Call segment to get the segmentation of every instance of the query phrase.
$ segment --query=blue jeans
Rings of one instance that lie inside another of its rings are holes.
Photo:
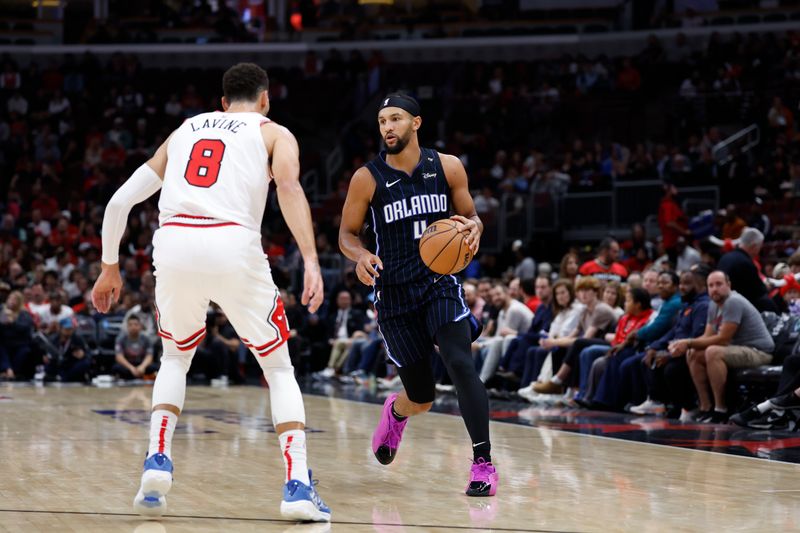
[[[594,345],[588,347],[581,351],[579,358],[580,362],[579,368],[580,372],[579,393],[580,398],[584,398],[588,384],[590,371],[595,360],[605,355],[612,347],[605,345]]]

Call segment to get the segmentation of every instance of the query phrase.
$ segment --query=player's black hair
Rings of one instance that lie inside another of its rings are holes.
[[[255,101],[261,92],[268,89],[269,85],[269,80],[266,71],[254,63],[238,63],[227,70],[223,76],[223,93],[228,102],[241,101]]]

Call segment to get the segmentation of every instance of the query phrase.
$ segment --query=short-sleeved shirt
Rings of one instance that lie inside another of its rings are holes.
[[[512,299],[509,303],[509,308],[500,310],[497,321],[497,331],[500,331],[502,328],[507,327],[516,331],[521,334],[529,328],[534,315],[532,311],[526,306],[520,302]]]
[[[581,334],[585,333],[590,327],[596,327],[597,331],[596,335],[606,332],[616,323],[616,316],[613,309],[608,305],[603,302],[598,302],[592,312],[589,312],[588,307],[584,312],[580,320],[579,327]]]
[[[579,269],[580,276],[592,276],[600,280],[622,282],[628,277],[628,270],[620,263],[614,263],[607,265],[602,264],[595,259],[583,263]]]
[[[774,349],[774,342],[758,310],[746,299],[736,291],[732,291],[720,308],[714,301],[709,301],[708,312],[708,323],[712,326],[714,333],[718,333],[723,323],[734,323],[738,326],[730,345],[751,347],[770,354]]]
[[[122,353],[129,362],[134,365],[140,365],[146,356],[153,353],[152,341],[146,335],[140,334],[135,340],[128,335],[123,333],[116,338],[115,349],[116,353]]]

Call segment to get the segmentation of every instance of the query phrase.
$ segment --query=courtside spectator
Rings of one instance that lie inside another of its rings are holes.
[[[73,318],[64,318],[60,322],[58,331],[51,335],[46,344],[46,354],[43,359],[45,365],[45,381],[56,380],[64,382],[88,382],[90,377],[91,361],[87,344],[81,336],[76,333]]]
[[[18,291],[11,291],[8,296],[0,312],[0,379],[12,379],[30,377],[34,371],[31,359],[32,341],[34,329],[34,320],[32,316],[23,306],[24,301],[23,294]]]
[[[685,354],[678,352],[670,353],[668,349],[670,342],[676,339],[700,337],[706,328],[709,299],[706,289],[706,279],[709,272],[707,267],[701,266],[681,274],[679,288],[682,304],[675,324],[665,335],[645,347],[645,355],[642,361],[647,399],[642,403],[631,408],[631,412],[644,415],[664,413],[668,405],[673,407],[672,416],[679,414],[685,418],[695,404],[695,393]]]
[[[707,282],[710,300],[706,329],[701,337],[673,341],[669,347],[670,353],[687,353],[689,366],[699,399],[701,414],[697,420],[718,423],[727,421],[728,415],[725,393],[728,368],[746,368],[769,364],[772,359],[771,353],[774,348],[774,342],[757,309],[739,293],[733,290],[730,279],[724,271],[714,271],[709,276]]]
[[[499,311],[497,321],[497,333],[492,337],[484,339],[481,351],[482,364],[480,374],[481,381],[485,383],[494,375],[502,356],[508,348],[511,341],[520,333],[528,330],[533,317],[533,312],[522,303],[512,298],[504,285],[498,283],[493,288],[491,294],[493,304]]]
[[[131,379],[142,378],[155,372],[156,368],[153,364],[153,341],[143,334],[141,321],[137,315],[131,315],[127,321],[127,332],[121,332],[115,343],[115,361],[111,373],[121,379]]]

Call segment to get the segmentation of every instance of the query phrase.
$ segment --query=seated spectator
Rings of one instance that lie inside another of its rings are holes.
[[[708,310],[708,320],[704,334],[698,338],[673,340],[669,347],[671,353],[687,353],[689,367],[700,402],[701,413],[697,421],[717,423],[726,422],[728,418],[725,390],[728,368],[746,368],[769,364],[772,359],[771,351],[775,348],[774,342],[757,309],[740,294],[732,289],[730,278],[723,271],[713,271],[708,278],[708,290],[711,301]],[[709,384],[713,395],[708,392]]]
[[[795,353],[786,357],[783,362],[783,366],[777,391],[773,396],[765,401],[753,405],[747,409],[731,417],[730,421],[740,426],[756,429],[767,430],[795,430],[797,426],[797,411],[800,407],[800,354]]]
[[[354,340],[366,337],[366,333],[363,331],[366,320],[363,311],[352,308],[352,295],[347,291],[339,291],[336,302],[337,308],[328,321],[329,343],[332,347],[327,367],[314,375],[321,379],[329,379],[341,373],[344,364],[347,358],[348,352]]]
[[[770,298],[765,283],[762,281],[757,263],[764,240],[763,233],[753,228],[746,228],[742,233],[737,248],[723,255],[720,259],[717,268],[726,274],[729,279],[734,290],[756,307],[757,311],[778,311],[774,303]]]
[[[43,361],[45,365],[45,380],[58,380],[64,382],[82,382],[86,383],[90,380],[91,360],[87,344],[81,336],[75,332],[74,318],[64,318],[60,322],[58,331],[50,336]]]
[[[32,339],[34,330],[34,321],[32,316],[23,306],[23,294],[18,291],[13,291],[8,295],[0,313],[0,379],[12,380],[16,378],[31,377],[33,369],[33,365],[31,361]]]
[[[577,254],[570,252],[563,256],[560,264],[559,275],[559,279],[563,279],[568,280],[574,284],[579,271],[579,263]]]
[[[646,401],[630,409],[632,413],[644,415],[665,413],[668,405],[673,408],[672,415],[680,414],[685,420],[695,404],[695,392],[684,353],[671,353],[667,350],[669,343],[675,339],[692,338],[701,336],[706,327],[709,299],[706,289],[706,281],[709,271],[708,267],[697,267],[681,274],[679,288],[682,304],[678,317],[673,327],[662,337],[646,346],[643,361],[644,378],[647,397]]]
[[[553,318],[553,289],[549,276],[540,275],[535,282],[535,293],[540,302],[534,313],[534,317],[527,331],[517,336],[509,345],[499,365],[497,374],[502,378],[517,381],[521,378],[524,370],[525,356],[528,349],[538,345],[543,334],[547,334]]]
[[[679,278],[674,272],[661,272],[658,278],[658,285],[661,297],[664,302],[652,321],[645,326],[629,334],[625,341],[614,347],[607,357],[593,362],[599,367],[589,372],[600,378],[591,398],[593,407],[619,409],[633,399],[631,395],[635,393],[632,381],[636,379],[635,373],[640,367],[644,354],[639,352],[637,347],[652,342],[664,335],[673,325],[681,304],[680,296],[678,292]],[[633,398],[637,405],[644,400]]]
[[[478,295],[477,288],[473,283],[465,282],[462,287],[463,288],[465,301],[472,315],[481,323],[483,316],[483,309],[486,304],[485,300]]]
[[[374,308],[374,300],[370,294],[368,309],[365,314],[365,323],[363,329],[366,335],[353,341],[346,361],[343,368],[344,373],[348,379],[342,379],[346,381],[354,380],[360,384],[368,382],[370,377],[376,376],[380,373],[379,368],[384,359],[380,356],[384,353],[383,342],[377,326],[377,315]]]
[[[545,349],[557,349],[550,353],[553,370],[562,371],[562,362],[567,363],[561,375],[565,377],[570,375],[571,369],[577,367],[577,358],[583,348],[593,344],[604,343],[604,335],[612,330],[616,324],[616,319],[612,308],[600,300],[600,281],[594,277],[585,277],[579,279],[576,285],[578,300],[585,306],[576,329],[568,336],[553,340],[547,338],[540,340],[540,346]],[[556,374],[551,380],[534,384],[533,391],[540,394],[558,394],[563,392],[565,382]],[[537,367],[541,368],[540,364],[536,363]],[[544,357],[540,352],[539,357]]]
[[[73,310],[69,307],[63,304],[64,300],[61,291],[57,289],[50,293],[49,303],[40,307],[38,312],[39,320],[39,328],[46,336],[58,331],[59,323],[65,318],[72,318],[74,314]]]
[[[532,278],[525,278],[520,281],[520,290],[523,302],[531,311],[535,313],[541,302],[536,289],[536,279]]]
[[[663,303],[658,286],[658,279],[660,272],[657,268],[652,267],[643,272],[642,278],[642,287],[651,295],[651,307],[654,311],[658,311]]]
[[[621,305],[623,305],[625,301],[625,292],[619,282],[609,281],[603,289],[602,297],[602,301],[611,307],[615,316],[615,320],[618,320],[625,312]]]
[[[547,334],[539,333],[538,348],[535,344],[526,352],[521,382],[522,387],[517,391],[520,395],[527,398],[526,394],[533,394],[534,381],[541,371],[541,364],[537,363],[544,360],[551,350],[541,345],[543,340],[557,341],[572,334],[577,328],[585,307],[576,300],[572,282],[566,279],[561,279],[553,285],[553,319]]]
[[[117,338],[115,343],[116,361],[111,370],[112,374],[121,379],[131,379],[142,378],[155,372],[156,368],[153,364],[153,342],[141,332],[143,328],[140,318],[136,315],[130,315],[127,320],[127,332],[123,331]]]
[[[522,303],[512,298],[504,284],[497,283],[491,291],[492,304],[499,310],[497,321],[496,335],[483,339],[480,352],[483,363],[480,372],[480,380],[485,383],[495,374],[501,358],[507,349],[511,341],[521,332],[527,331],[533,318],[533,312]]]
[[[578,352],[577,365],[574,356],[568,355],[558,372],[550,382],[557,385],[567,384],[585,392],[588,376],[588,372],[594,360],[620,344],[632,333],[645,325],[653,312],[650,308],[650,296],[643,288],[629,290],[625,298],[625,313],[618,322],[615,333],[607,333],[602,342],[585,347]],[[545,393],[549,390],[554,389],[553,385],[545,384],[549,386],[534,386],[534,392]]]
[[[596,258],[585,263],[580,268],[578,273],[582,276],[593,276],[604,281],[615,281],[619,282],[623,281],[627,278],[628,272],[626,268],[621,264],[617,262],[619,256],[620,248],[618,242],[614,239],[609,237],[602,240],[598,247]]]
[[[658,269],[665,263],[675,261],[676,267],[676,271],[680,273],[688,271],[693,266],[701,262],[701,256],[699,251],[688,244],[685,237],[681,236],[678,239],[675,246],[675,252],[676,258],[670,258],[668,254],[663,255],[655,261],[655,265]]]

